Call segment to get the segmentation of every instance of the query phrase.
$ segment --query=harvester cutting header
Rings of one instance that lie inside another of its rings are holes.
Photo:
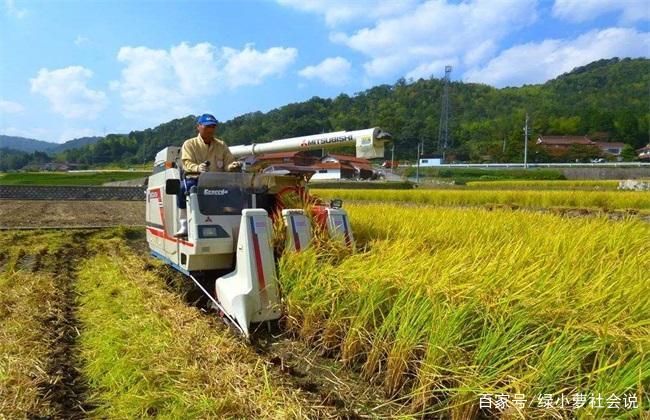
[[[267,167],[258,172],[239,172],[243,165],[236,160],[265,153],[318,149],[355,144],[357,157],[383,158],[385,143],[391,139],[390,135],[376,128],[346,132],[336,132],[284,139],[263,143],[232,147],[216,152],[210,148],[226,147],[220,140],[197,144],[219,158],[214,161],[192,162],[186,149],[215,131],[205,127],[216,125],[214,117],[206,114],[199,118],[199,136],[186,142],[183,148],[170,146],[157,153],[152,174],[148,180],[146,203],[147,240],[153,255],[192,279],[219,312],[248,338],[254,324],[278,319],[281,314],[274,253],[271,241],[273,219],[281,219],[286,233],[288,251],[300,251],[309,247],[312,236],[312,220],[332,238],[352,247],[354,241],[347,214],[341,207],[340,200],[313,206],[309,215],[301,208],[287,208],[284,199],[291,192],[305,197],[305,184],[314,173],[314,169],[289,164]]]

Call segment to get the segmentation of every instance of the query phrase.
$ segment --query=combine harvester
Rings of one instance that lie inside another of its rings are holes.
[[[255,324],[276,320],[281,316],[280,297],[277,280],[275,258],[271,243],[272,221],[270,216],[281,214],[287,234],[289,250],[300,251],[309,247],[311,236],[310,222],[303,209],[283,208],[282,195],[290,191],[304,191],[304,185],[314,173],[314,169],[293,165],[274,165],[257,172],[230,173],[226,172],[205,172],[200,174],[197,185],[186,194],[188,233],[187,238],[177,238],[172,235],[179,229],[179,212],[176,196],[180,194],[183,171],[179,147],[167,147],[156,154],[153,173],[148,180],[146,200],[146,213],[147,239],[152,255],[189,277],[209,299],[214,307],[248,339]],[[309,150],[355,144],[357,157],[370,158],[383,158],[385,143],[391,139],[390,135],[377,128],[363,130],[331,133],[277,140],[266,143],[229,147],[235,158],[246,158],[266,153]],[[327,205],[314,206],[311,217],[334,239],[344,241],[348,247],[354,244],[347,214],[341,207],[340,199]]]

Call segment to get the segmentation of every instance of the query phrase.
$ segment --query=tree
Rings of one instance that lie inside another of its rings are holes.
[[[638,156],[635,150],[631,145],[627,144],[622,148],[621,155],[620,155],[623,161],[627,161],[626,162],[638,160]]]

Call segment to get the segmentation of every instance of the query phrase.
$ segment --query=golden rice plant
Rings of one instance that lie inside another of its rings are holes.
[[[581,191],[539,190],[362,190],[329,189],[312,191],[318,195],[327,198],[336,197],[344,200],[388,202],[399,202],[443,206],[468,206],[501,205],[515,206],[529,208],[546,208],[561,207],[584,208],[607,210],[628,210],[632,209],[646,211],[650,210],[650,196],[647,192],[631,191]]]
[[[530,399],[540,394],[600,393],[632,393],[648,405],[646,390],[650,376],[650,303],[647,298],[650,267],[650,225],[631,217],[615,223],[604,217],[567,219],[550,214],[464,208],[403,207],[387,204],[347,205],[360,251],[336,260],[315,250],[294,254],[285,254],[280,261],[280,275],[288,313],[298,332],[308,332],[313,344],[337,350],[342,360],[372,381],[383,384],[388,395],[400,398],[416,413],[436,413],[464,419],[476,415],[481,393],[526,394]],[[545,417],[555,413],[527,407],[526,416]],[[581,409],[584,415],[602,415],[604,411]],[[318,338],[327,333],[327,345]],[[571,415],[559,410],[556,415]]]
[[[619,180],[491,180],[489,181],[470,181],[466,183],[467,187],[474,188],[483,188],[490,189],[499,188],[510,189],[514,188],[525,189],[535,188],[546,189],[603,189],[614,190],[618,188]]]

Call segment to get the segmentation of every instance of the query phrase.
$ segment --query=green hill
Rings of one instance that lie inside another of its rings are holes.
[[[524,115],[528,111],[531,122],[531,161],[545,161],[550,158],[534,146],[535,136],[552,134],[571,135],[589,135],[595,140],[623,141],[636,149],[648,143],[650,120],[650,59],[612,58],[591,63],[542,84],[498,89],[484,84],[453,82],[450,87],[452,153],[460,160],[520,161],[522,156]],[[265,113],[258,112],[242,115],[218,125],[218,136],[232,145],[339,130],[351,130],[378,126],[393,134],[396,141],[396,158],[414,158],[418,142],[423,141],[426,153],[436,152],[442,85],[439,79],[400,80],[392,85],[380,85],[351,96],[342,94],[333,99],[313,98],[304,102],[289,104]],[[180,145],[183,140],[195,134],[193,115],[142,131],[134,131],[125,135],[110,135],[94,144],[61,152],[56,155],[56,160],[85,164],[123,163],[127,165],[151,160],[157,151],[168,145]]]

